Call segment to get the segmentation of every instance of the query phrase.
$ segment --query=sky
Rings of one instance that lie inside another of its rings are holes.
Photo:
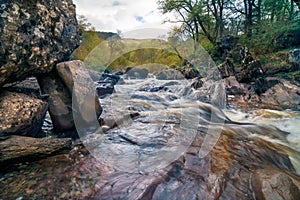
[[[77,14],[86,16],[89,22],[95,27],[97,31],[116,32],[119,30],[124,34],[137,30],[153,28],[152,33],[156,31],[156,35],[162,35],[167,33],[174,24],[166,23],[162,23],[167,19],[171,19],[175,16],[171,14],[166,15],[162,15],[158,9],[157,0],[73,0],[76,6]]]

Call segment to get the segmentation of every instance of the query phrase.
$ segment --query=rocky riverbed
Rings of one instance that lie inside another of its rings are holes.
[[[70,150],[33,162],[24,161],[2,172],[0,185],[2,189],[0,198],[5,199],[185,199],[290,199],[300,199],[299,159],[300,160],[299,132],[297,128],[300,119],[298,111],[282,111],[254,109],[250,112],[237,111],[231,107],[221,110],[211,105],[200,101],[203,90],[191,88],[191,80],[158,80],[154,78],[148,79],[127,79],[114,85],[114,93],[100,99],[103,110],[101,126],[96,132],[79,132],[81,142],[74,142]]]

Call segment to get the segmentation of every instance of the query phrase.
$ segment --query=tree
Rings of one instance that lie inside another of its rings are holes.
[[[158,3],[160,7],[159,7],[163,14],[172,12],[177,14],[179,19],[174,21],[169,20],[169,22],[182,23],[181,30],[182,33],[188,34],[194,39],[195,43],[199,43],[201,38],[200,36],[203,35],[208,38],[208,40],[214,44],[216,44],[218,38],[219,38],[223,35],[224,25],[224,10],[227,0],[160,0]]]
[[[87,17],[86,17],[83,15],[77,15],[77,20],[79,27],[82,31],[95,31],[95,27],[89,22],[88,21]]]

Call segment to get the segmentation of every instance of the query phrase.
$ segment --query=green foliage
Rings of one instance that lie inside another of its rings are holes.
[[[119,69],[124,70],[128,67],[134,67],[147,64],[153,65],[153,63],[159,64],[159,68],[161,68],[161,65],[166,66],[179,66],[182,62],[180,58],[174,53],[162,49],[148,48],[141,48],[143,49],[138,49],[127,53],[118,58],[111,63],[110,66],[115,69]],[[153,68],[152,70],[156,69],[158,67],[155,67],[151,66]],[[146,66],[150,67],[150,65]]]
[[[82,42],[80,46],[76,49],[72,55],[72,59],[76,59],[84,61],[85,59],[92,50],[103,41],[98,36],[96,32],[92,31],[84,31],[82,35]]]
[[[256,31],[251,38],[246,37],[246,35],[241,35],[239,38],[239,43],[248,47],[256,54],[263,54],[277,51],[299,45],[300,41],[298,41],[300,32],[300,26],[299,21],[285,22],[287,21],[279,21],[271,23],[268,21],[263,21],[260,25],[256,27]]]

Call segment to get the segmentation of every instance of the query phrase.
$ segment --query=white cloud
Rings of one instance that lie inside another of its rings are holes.
[[[96,30],[103,31],[108,31],[115,32],[120,29],[122,32],[126,32],[138,29],[149,28],[156,28],[169,30],[173,24],[163,23],[163,22],[167,17],[161,14],[158,9],[157,0],[95,0],[73,0],[77,8],[77,13],[81,14],[86,16],[91,24],[96,27]],[[172,17],[170,14],[168,17]]]

